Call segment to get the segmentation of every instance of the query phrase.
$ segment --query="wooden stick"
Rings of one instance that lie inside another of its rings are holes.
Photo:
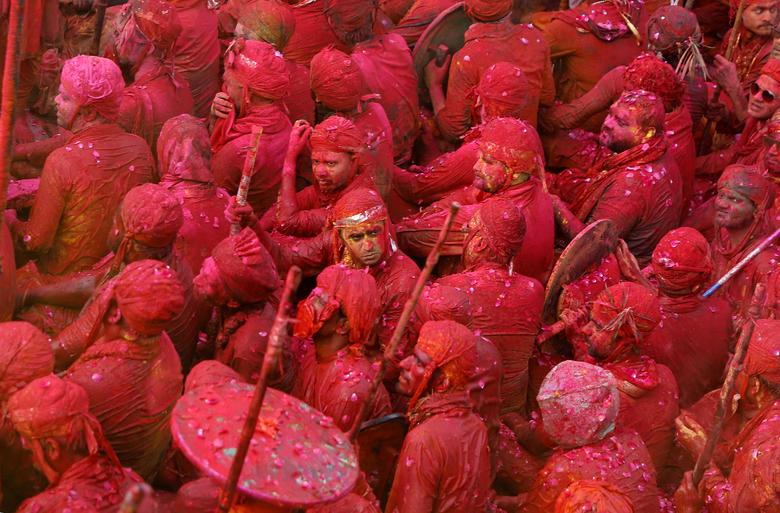
[[[460,204],[454,202],[450,207],[449,213],[433,248],[427,257],[425,266],[418,277],[411,295],[407,301],[392,336],[383,353],[378,371],[373,381],[367,398],[361,405],[354,422],[348,434],[350,440],[354,440],[382,382],[389,362],[395,354],[412,314],[415,309],[426,283],[439,259],[441,248],[452,226],[456,215],[460,208]]]
[[[733,267],[728,271],[714,284],[702,294],[702,297],[706,298],[715,293],[718,289],[732,278],[739,272],[752,260],[775,240],[780,234],[780,228],[777,228],[771,235],[766,238]]]
[[[748,316],[745,323],[741,328],[739,338],[735,349],[735,353],[730,363],[724,383],[721,389],[719,401],[715,415],[713,425],[708,436],[704,449],[697,459],[692,478],[694,486],[698,486],[713,455],[725,421],[725,412],[732,399],[736,377],[742,367],[755,324],[755,319],[760,315],[760,311],[763,304],[766,290],[764,285],[758,284],[754,292]]]
[[[98,56],[100,48],[100,43],[103,32],[105,20],[105,15],[107,7],[107,3],[106,0],[96,0],[95,5],[95,13],[96,11],[93,37],[90,54]]]
[[[254,167],[259,147],[260,138],[263,132],[263,128],[258,125],[253,125],[250,138],[250,145],[244,163],[241,180],[239,186],[236,197],[236,204],[244,207],[247,203],[247,198],[251,180],[254,172]],[[239,224],[233,224],[231,227],[231,235],[235,235],[240,232],[241,228]]]
[[[19,86],[19,66],[22,49],[23,13],[25,0],[10,0],[9,30],[4,58],[4,68],[2,80],[2,93],[0,113],[0,171],[0,213],[5,209],[7,198],[7,190],[9,181],[13,150],[13,134],[16,110],[16,99]]]
[[[267,387],[269,377],[275,366],[282,349],[283,342],[286,336],[286,331],[292,296],[300,283],[302,272],[297,266],[292,266],[288,271],[278,310],[269,335],[265,354],[260,374],[241,434],[234,458],[233,458],[229,474],[222,490],[218,506],[217,513],[227,513],[231,508],[235,499],[236,489],[252,437],[255,431]]]
[[[137,513],[142,503],[143,499],[153,494],[153,490],[147,483],[138,483],[131,487],[125,495],[124,499],[117,513]]]

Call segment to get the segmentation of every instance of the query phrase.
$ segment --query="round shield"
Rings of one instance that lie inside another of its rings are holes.
[[[346,495],[354,487],[359,471],[357,456],[346,436],[330,418],[301,401],[269,387],[266,392],[257,424],[238,484],[238,491],[263,502],[285,507],[307,508],[334,501]],[[219,386],[198,388],[181,397],[175,407],[172,420],[172,432],[178,446],[189,460],[207,475],[222,481],[226,481],[255,388],[251,384],[231,382]]]
[[[617,232],[612,221],[605,219],[595,221],[584,228],[568,245],[561,254],[554,267],[546,287],[543,314],[543,321],[547,324],[555,323],[558,300],[563,286],[578,278],[592,266],[597,265],[605,257],[614,251],[618,242]]]
[[[383,508],[388,497],[395,472],[396,465],[408,428],[408,423],[404,415],[395,413],[367,421],[362,424],[357,437],[357,443],[359,450],[360,469],[364,471],[367,480]]]

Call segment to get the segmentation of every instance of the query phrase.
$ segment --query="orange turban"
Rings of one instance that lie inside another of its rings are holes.
[[[243,381],[242,377],[234,370],[230,367],[216,360],[206,360],[199,363],[192,368],[186,377],[184,389],[185,393],[201,387],[209,387],[218,386],[232,381],[239,382]]]
[[[167,189],[157,184],[147,183],[133,188],[124,197],[120,211],[120,216],[125,232],[125,238],[153,248],[163,248],[173,244],[183,221],[182,209],[176,197]]]
[[[340,40],[346,42],[354,44],[364,39],[369,35],[372,30],[378,4],[376,0],[324,0],[323,9],[331,28]]]

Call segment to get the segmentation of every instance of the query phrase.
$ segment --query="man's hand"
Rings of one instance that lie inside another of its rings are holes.
[[[715,123],[717,123],[728,117],[728,111],[725,105],[719,102],[713,103],[708,103],[706,109],[705,115],[707,119]]]
[[[695,420],[691,414],[683,412],[675,419],[676,437],[678,441],[689,453],[694,460],[698,459],[699,455],[703,452],[706,441],[707,435],[703,427]]]
[[[313,129],[311,125],[305,120],[297,120],[294,124],[290,133],[286,159],[294,161],[296,160],[309,140]]]
[[[716,55],[713,63],[710,69],[710,74],[715,82],[727,93],[736,91],[742,87],[739,80],[735,63],[731,62],[721,55]]]
[[[426,85],[428,86],[429,90],[435,87],[440,89],[445,79],[447,76],[452,57],[451,55],[447,55],[444,60],[442,65],[438,66],[435,59],[432,59],[426,66],[424,72]]]
[[[227,221],[231,224],[239,224],[242,228],[255,226],[258,222],[258,218],[254,212],[253,208],[249,204],[242,206],[238,205],[236,201],[236,197],[231,196],[224,213]]]
[[[223,92],[218,92],[215,96],[212,103],[211,110],[212,115],[221,119],[226,119],[235,110],[235,106],[227,93]]]

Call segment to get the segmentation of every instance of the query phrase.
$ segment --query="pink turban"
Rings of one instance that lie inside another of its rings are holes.
[[[125,267],[116,279],[114,287],[114,297],[120,312],[130,327],[142,335],[151,336],[160,334],[182,312],[184,305],[184,290],[180,281],[172,269],[164,263],[154,260],[140,260],[132,263]]]
[[[475,216],[479,218],[482,229],[482,235],[492,252],[502,258],[509,259],[521,248],[526,231],[526,224],[524,216],[518,209],[513,201],[500,198],[491,198],[481,204]]]
[[[489,113],[505,117],[519,117],[522,111],[527,105],[530,86],[522,69],[508,62],[500,62],[488,67],[475,90],[480,103],[485,106]]]
[[[53,371],[54,359],[51,340],[35,326],[26,322],[18,321],[0,323],[0,401],[5,401],[13,393],[35,379],[49,374]]]
[[[313,151],[317,150],[347,153],[359,153],[363,147],[363,139],[361,131],[357,128],[353,122],[346,118],[336,115],[332,115],[322,122],[315,126],[310,138],[310,144]]]
[[[280,99],[287,95],[290,78],[286,63],[281,53],[276,50],[270,44],[259,41],[248,41],[238,40],[226,58],[225,69],[225,76],[236,81],[253,93],[261,97],[273,100]]]
[[[662,291],[672,295],[682,295],[691,293],[696,287],[709,279],[713,269],[713,265],[709,243],[698,231],[692,228],[684,227],[669,231],[659,242],[652,255],[652,268]]]
[[[61,85],[64,91],[81,107],[87,107],[93,109],[103,117],[109,120],[114,120],[118,114],[124,90],[125,84],[119,67],[111,60],[95,56],[79,55],[65,62],[61,74]]]
[[[511,11],[513,3],[512,0],[465,0],[465,10],[467,15],[474,20],[481,22],[485,22],[496,21],[508,15]]]
[[[286,4],[278,0],[253,0],[239,6],[234,12],[235,17],[245,30],[242,35],[248,39],[266,42],[272,45],[278,50],[283,50],[294,31],[296,23],[292,9]]]
[[[485,125],[477,142],[479,148],[482,152],[503,163],[514,173],[525,173],[533,176],[540,177],[544,171],[544,153],[540,139],[535,129],[529,123],[513,118],[496,118]]]
[[[239,234],[229,237],[218,244],[212,252],[212,257],[218,269],[222,280],[228,292],[235,300],[247,304],[265,301],[272,292],[278,288],[279,280],[276,268],[270,254],[260,242],[256,234],[250,228],[245,228]]]
[[[146,38],[158,49],[165,54],[170,54],[182,29],[177,10],[166,0],[133,0],[131,5],[134,19],[137,27]]]
[[[345,112],[350,112],[359,106],[362,97],[367,93],[367,87],[362,73],[356,62],[348,55],[336,49],[331,46],[323,49],[312,58],[310,66],[310,85],[318,101],[334,111]]]
[[[761,319],[757,321],[747,350],[744,367],[746,373],[751,376],[760,376],[769,383],[775,385],[780,385],[780,320]]]
[[[613,431],[619,408],[619,393],[616,387],[616,380],[610,372],[597,366],[580,361],[568,360],[557,365],[546,376],[537,395],[543,421],[544,430],[558,445],[568,448],[580,447],[600,440]]]

